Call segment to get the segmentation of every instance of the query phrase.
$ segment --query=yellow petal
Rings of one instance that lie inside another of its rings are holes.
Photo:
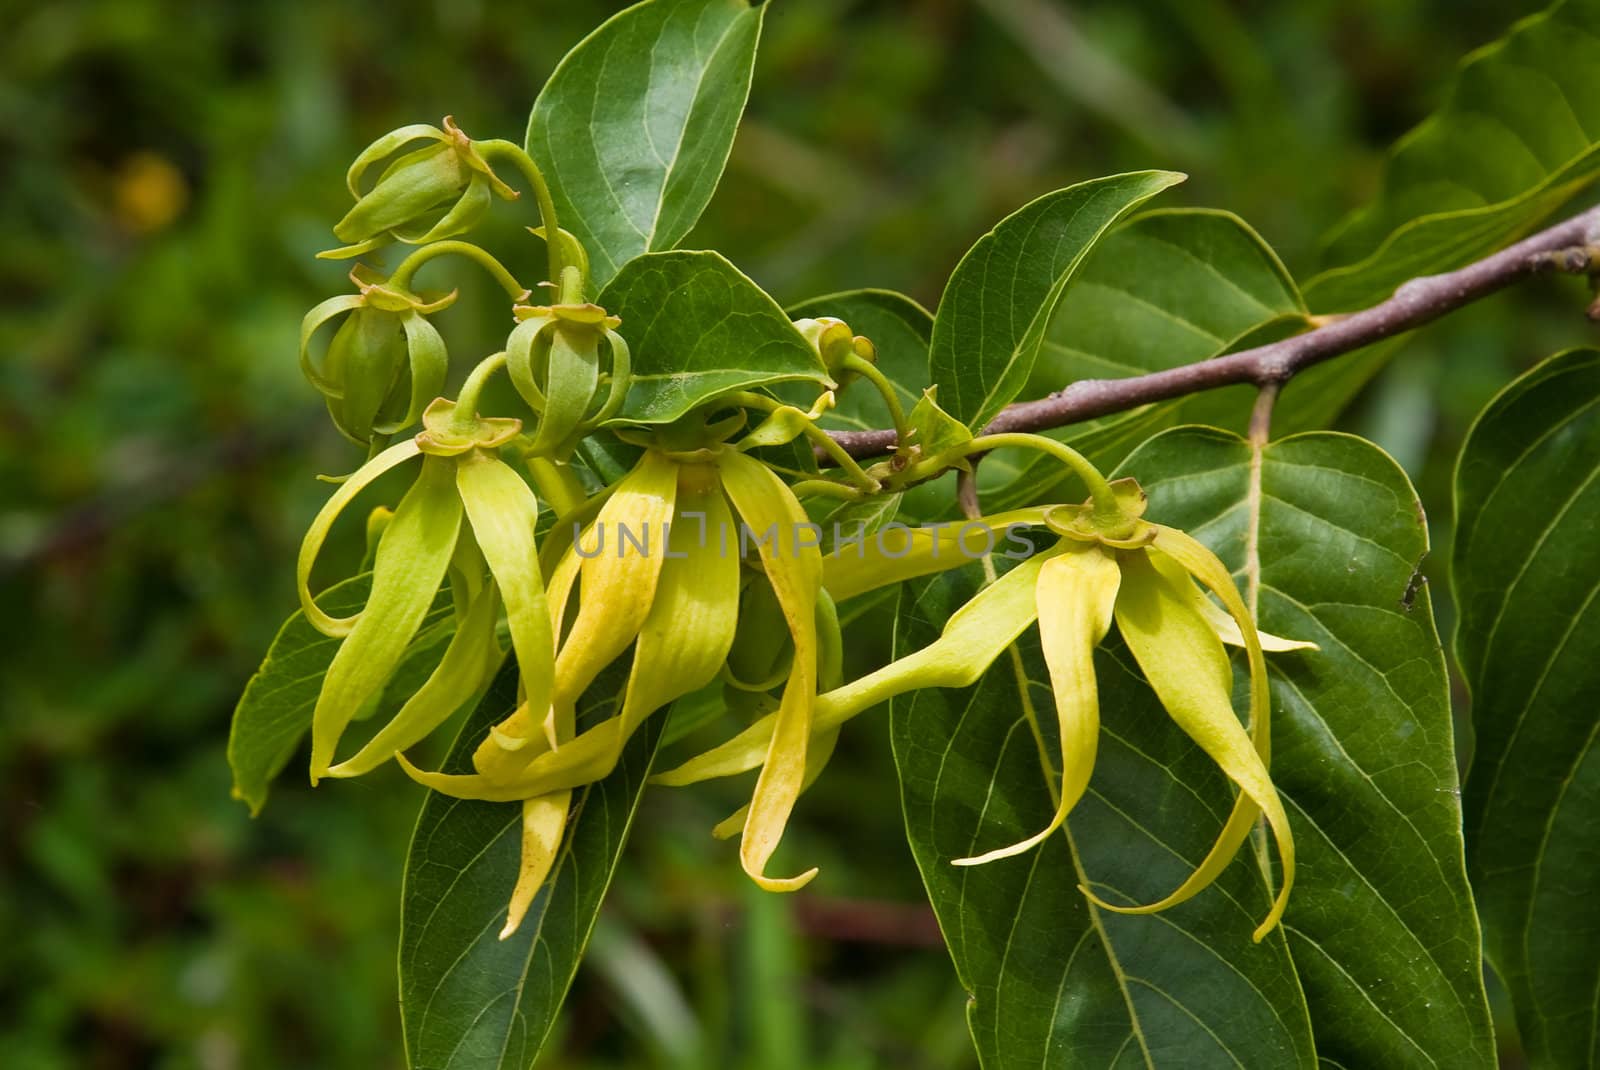
[[[804,782],[805,759],[812,728],[817,666],[816,600],[822,577],[821,555],[814,546],[803,545],[799,534],[809,520],[790,489],[763,464],[729,451],[719,458],[724,488],[744,524],[758,535],[773,533],[771,541],[757,540],[757,546],[767,577],[782,606],[794,644],[794,663],[776,714],[771,743],[755,787],[740,846],[741,863],[748,876],[768,891],[795,891],[809,882],[818,871],[814,868],[791,878],[767,878],[764,867],[775,851]]]
[[[802,793],[812,786],[831,758],[836,746],[840,729],[834,728],[814,732],[808,748],[802,789]],[[728,839],[741,832],[748,817],[749,805],[744,805],[713,828],[712,835],[718,839]]]
[[[572,736],[573,704],[605,667],[621,655],[638,635],[653,602],[664,558],[664,532],[673,515],[679,464],[651,449],[611,496],[598,515],[589,549],[598,552],[581,560],[579,609],[570,632],[561,642],[556,664],[552,707],[556,714],[558,739]]]
[[[635,658],[623,704],[620,746],[647,715],[714,679],[733,642],[738,616],[740,566],[737,554],[723,549],[719,533],[733,530],[733,517],[721,490],[714,480],[701,484],[687,477],[680,485],[669,546],[672,555],[662,562],[654,600],[638,636]]]
[[[383,686],[395,669],[438,591],[455,549],[460,525],[461,505],[454,486],[452,461],[430,457],[425,461],[417,481],[400,502],[377,550],[373,573],[372,592],[365,607],[329,665],[313,712],[311,778],[315,784],[331,765],[339,738],[358,709]]]
[[[315,517],[303,540],[297,563],[297,586],[302,609],[309,622],[322,633],[331,637],[341,637],[349,634],[361,614],[340,618],[331,617],[316,605],[309,591],[310,575],[321,547],[337,517],[359,492],[390,469],[421,454],[414,439],[408,439],[387,448],[366,463],[341,484]]]
[[[1259,942],[1278,922],[1294,879],[1294,847],[1287,816],[1258,747],[1241,725],[1231,703],[1231,669],[1219,638],[1195,608],[1191,597],[1154,567],[1149,558],[1156,550],[1126,551],[1121,558],[1123,578],[1114,613],[1120,632],[1169,715],[1218,765],[1240,789],[1240,796],[1216,846],[1191,878],[1175,893],[1155,904],[1131,908],[1108,904],[1087,892],[1107,909],[1125,913],[1147,913],[1180,903],[1212,882],[1241,844],[1258,807],[1273,831],[1282,861],[1283,884],[1268,915],[1253,936]],[[1209,561],[1200,559],[1189,539],[1174,556],[1187,566],[1193,560],[1207,585],[1225,586],[1224,601],[1242,603],[1222,564],[1200,546]],[[1265,671],[1252,674],[1252,718],[1258,725],[1266,722]],[[1253,629],[1243,632],[1253,668],[1263,665]],[[1164,528],[1160,538],[1175,541]]]
[[[854,531],[842,530],[843,541],[823,559],[824,585],[835,600],[840,602],[870,590],[973,563],[989,552],[1007,552],[1007,534],[1010,527],[1041,525],[1050,507],[1032,507],[961,522],[914,528],[893,525],[853,542]]]
[[[570,792],[562,792],[526,800],[523,804],[521,859],[519,875],[509,903],[507,921],[499,935],[499,940],[505,940],[517,931],[537,893],[547,878],[558,856],[570,807]]]
[[[975,865],[1013,856],[1035,847],[1059,830],[1088,785],[1095,760],[1099,731],[1098,700],[1092,653],[1109,629],[1121,575],[1115,557],[1095,544],[1083,544],[1082,548],[1060,554],[1047,561],[1040,570],[1037,588],[1039,630],[1057,713],[1062,762],[1062,775],[1055,813],[1046,828],[1025,840],[975,857],[956,859],[955,865]]]
[[[1191,593],[1195,607],[1224,643],[1241,648],[1246,645],[1238,622],[1195,586],[1187,570],[1173,558],[1164,553],[1159,553],[1151,557],[1152,564],[1182,589]],[[1319,649],[1315,642],[1292,640],[1264,632],[1256,628],[1257,641],[1264,652],[1287,652]]]

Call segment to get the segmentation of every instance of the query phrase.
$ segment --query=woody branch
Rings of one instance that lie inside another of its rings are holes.
[[[1390,298],[1367,309],[1339,316],[1321,317],[1318,327],[1290,338],[1166,370],[1126,378],[1080,380],[1041,399],[1014,404],[1001,411],[984,429],[984,434],[1051,429],[1161,401],[1236,384],[1253,384],[1260,388],[1280,387],[1306,368],[1413,329],[1533,275],[1553,271],[1594,275],[1600,272],[1600,206],[1595,206],[1469,265],[1450,272],[1414,278],[1399,286]],[[894,430],[832,432],[834,439],[855,459],[888,453],[897,442]],[[1591,318],[1600,319],[1599,300],[1588,310]]]

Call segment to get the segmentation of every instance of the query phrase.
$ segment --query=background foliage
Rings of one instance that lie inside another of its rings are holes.
[[[5,615],[0,706],[0,1016],[9,1067],[400,1067],[393,983],[398,879],[421,792],[393,772],[313,793],[295,775],[281,781],[258,821],[229,796],[224,750],[230,706],[294,598],[285,565],[324,490],[311,475],[350,467],[291,357],[300,313],[339,282],[340,266],[312,260],[344,206],[343,165],[376,132],[451,112],[473,135],[519,139],[530,102],[559,57],[613,7],[579,2],[515,17],[493,4],[356,4],[192,5],[166,0],[50,4],[16,15],[0,49],[0,579]],[[1293,5],[1155,0],[1137,4],[930,0],[910,4],[810,0],[771,8],[746,118],[724,183],[687,246],[719,248],[784,302],[861,285],[899,288],[932,305],[959,255],[996,220],[1038,194],[1098,175],[1154,166],[1193,176],[1161,204],[1223,207],[1249,219],[1301,280],[1314,273],[1320,236],[1376,190],[1382,150],[1436,104],[1460,55],[1502,33],[1522,5],[1315,0]],[[827,887],[800,899],[756,896],[702,830],[737,804],[733,792],[655,793],[643,811],[564,1020],[550,1066],[972,1066],[962,1004],[901,828],[885,718],[846,735],[824,791],[808,797],[792,836],[827,869]],[[1417,336],[1344,420],[1391,451],[1418,484],[1437,548],[1448,545],[1450,467],[1471,417],[1516,370],[1583,337],[1577,282],[1565,279],[1486,301]],[[503,331],[469,290],[442,321],[466,353]],[[1426,562],[1446,635],[1439,554]],[[330,576],[361,553],[353,544],[330,554]]]

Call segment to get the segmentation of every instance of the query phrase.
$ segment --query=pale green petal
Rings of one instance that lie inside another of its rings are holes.
[[[845,541],[823,559],[824,585],[838,603],[874,589],[976,562],[988,551],[1004,552],[1015,547],[1007,547],[1007,528],[1042,524],[1049,507],[1030,507],[963,522],[913,528],[889,526],[858,541]],[[847,538],[857,533],[847,529],[840,533]]]
[[[1182,590],[1192,593],[1195,607],[1224,643],[1242,648],[1246,645],[1238,622],[1196,587],[1186,569],[1174,559],[1164,553],[1151,556],[1152,564]],[[1263,652],[1287,652],[1319,649],[1315,642],[1292,640],[1261,631],[1258,627],[1255,634]]]
[[[548,455],[558,450],[583,421],[598,389],[599,381],[598,335],[591,331],[565,329],[559,322],[550,332],[543,389],[546,400],[533,437],[532,452]]]
[[[396,229],[394,233],[404,241],[411,244],[425,244],[466,233],[480,221],[490,208],[492,201],[492,190],[489,181],[482,175],[474,174],[458,198],[444,215],[424,233],[414,236]]]
[[[339,738],[353,715],[389,678],[436,595],[454,552],[461,520],[461,504],[455,488],[453,461],[430,457],[425,460],[417,481],[402,499],[381,540],[375,560],[371,596],[331,662],[313,713],[311,774],[313,783],[329,769]]]
[[[1039,630],[1044,657],[1048,667],[1057,714],[1062,763],[1062,772],[1055,813],[1046,827],[1024,841],[974,857],[954,860],[956,865],[978,865],[1018,854],[1037,846],[1060,829],[1088,785],[1094,764],[1099,734],[1098,696],[1093,664],[1093,652],[1109,630],[1121,575],[1115,556],[1095,544],[1084,546],[1050,558],[1040,570],[1037,588]]]
[[[421,687],[405,703],[387,725],[378,732],[356,755],[326,771],[330,777],[351,777],[364,774],[426,737],[487,684],[497,667],[500,649],[494,635],[500,603],[497,589],[489,585],[474,600],[467,615],[453,635],[439,663]]]
[[[747,875],[767,891],[799,890],[817,874],[815,867],[789,879],[765,876],[766,864],[777,847],[804,781],[807,749],[812,729],[818,653],[815,608],[822,577],[821,555],[814,546],[802,545],[800,532],[809,520],[790,489],[764,465],[740,454],[728,451],[719,458],[725,490],[742,522],[758,534],[775,532],[773,540],[757,542],[762,565],[783,609],[794,644],[794,663],[777,711],[772,740],[755,787],[740,846],[741,863]]]
[[[406,336],[410,378],[410,392],[405,412],[395,421],[374,425],[374,431],[385,434],[397,433],[417,423],[428,405],[443,392],[448,369],[448,353],[442,336],[430,321],[416,311],[402,314],[401,324]]]
[[[349,634],[361,616],[359,612],[348,617],[335,618],[322,611],[315,603],[309,591],[310,575],[321,547],[338,515],[367,486],[390,469],[419,455],[420,451],[415,441],[409,439],[389,447],[370,460],[342,483],[315,517],[303,540],[297,564],[297,586],[302,609],[308,621],[319,631],[331,637],[341,637]]]
[[[549,608],[539,567],[535,534],[538,517],[538,500],[526,483],[491,451],[474,450],[457,461],[457,487],[474,535],[504,600],[513,647],[516,653],[525,702],[534,710],[548,706],[554,671],[554,643]]]
[[[1229,857],[1243,839],[1237,828],[1254,820],[1245,798],[1265,815],[1276,839],[1282,863],[1283,884],[1270,912],[1254,935],[1258,942],[1278,923],[1294,878],[1294,845],[1286,814],[1257,745],[1241,725],[1231,703],[1231,667],[1219,639],[1194,606],[1191,597],[1150,564],[1151,549],[1122,554],[1123,582],[1116,603],[1115,618],[1128,647],[1173,721],[1202,748],[1239,787],[1241,795],[1219,841],[1200,869],[1176,892],[1156,904],[1133,908],[1097,903],[1121,913],[1147,913],[1180,903],[1210,883],[1226,864],[1223,848]],[[1214,564],[1198,562],[1213,580],[1228,576],[1224,567],[1212,557]],[[1260,663],[1261,653],[1251,630],[1245,634],[1253,663]],[[1266,721],[1265,695],[1253,704],[1253,717],[1259,724]],[[1252,679],[1252,692],[1265,689],[1265,672]],[[1229,578],[1226,585],[1234,601],[1241,601]],[[1179,551],[1192,558],[1192,546]]]
[[[325,378],[315,367],[310,357],[310,342],[316,331],[335,316],[360,308],[366,302],[363,294],[342,294],[327,299],[312,308],[302,320],[299,338],[299,361],[303,373],[318,391],[331,398],[343,398],[341,385]]]
[[[367,168],[392,154],[410,142],[419,139],[445,141],[444,132],[429,124],[411,124],[385,134],[370,144],[355,158],[347,172],[347,185],[352,196],[358,199],[362,196],[359,186],[361,177]]]

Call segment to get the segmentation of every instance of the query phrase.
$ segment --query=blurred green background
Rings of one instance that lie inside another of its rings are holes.
[[[394,980],[399,874],[420,791],[391,772],[311,791],[292,769],[259,820],[229,798],[224,748],[232,704],[294,600],[291,566],[302,530],[327,490],[312,477],[355,465],[295,367],[295,336],[302,311],[343,286],[341,266],[312,259],[346,205],[346,162],[379,132],[452,113],[472,135],[519,139],[536,90],[563,52],[616,6],[592,3],[221,3],[109,0],[5,6],[0,88],[0,629],[0,1063],[15,1069],[402,1067]],[[904,289],[931,307],[958,255],[998,218],[1031,197],[1077,180],[1147,166],[1187,170],[1192,180],[1161,203],[1226,207],[1252,221],[1302,279],[1316,266],[1318,235],[1373,192],[1385,147],[1437,104],[1458,59],[1535,6],[1494,2],[922,0],[898,3],[778,0],[770,12],[749,113],[720,192],[690,245],[721,248],[784,302],[864,284]],[[644,810],[548,1066],[972,1067],[958,991],[901,834],[883,721],[847,734],[823,788],[807,798],[791,835],[825,875],[802,896],[769,899],[748,892],[731,851],[704,831],[736,804],[737,789],[655,794]],[[1390,447],[1417,479],[1444,548],[1449,467],[1470,416],[1518,369],[1584,336],[1578,283],[1558,280],[1489,300],[1416,337],[1348,415],[1348,425]],[[460,304],[439,319],[456,354],[487,353],[507,328],[470,278]],[[518,239],[514,208],[485,239],[526,279],[538,273],[538,243]]]

